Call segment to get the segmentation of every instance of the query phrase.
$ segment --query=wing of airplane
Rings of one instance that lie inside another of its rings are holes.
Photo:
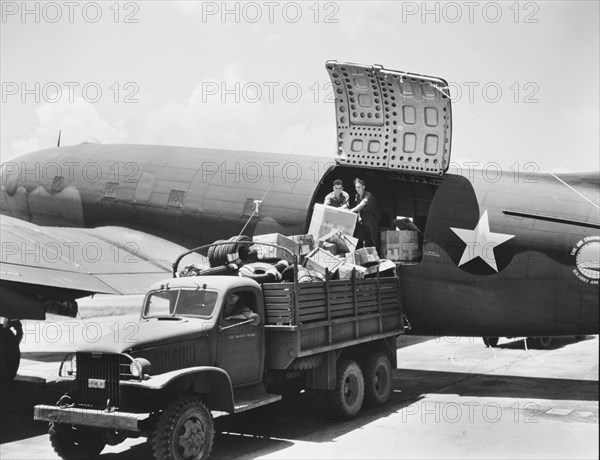
[[[0,304],[0,316],[11,319],[43,318],[43,311],[38,310],[45,301],[74,299],[95,293],[116,294],[143,294],[149,285],[170,275],[173,260],[187,248],[143,232],[120,227],[76,228],[41,226],[3,215],[0,230],[1,251],[0,260],[0,283],[4,300]],[[188,260],[192,263],[201,261],[199,255]]]

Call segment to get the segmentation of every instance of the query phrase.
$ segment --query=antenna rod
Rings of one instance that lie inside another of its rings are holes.
[[[59,130],[58,140],[57,145],[57,147],[60,147],[61,135],[61,130]]]

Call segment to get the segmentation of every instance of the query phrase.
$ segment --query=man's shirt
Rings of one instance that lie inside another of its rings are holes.
[[[324,204],[330,206],[339,208],[342,207],[349,207],[349,195],[346,191],[342,191],[338,199],[333,191],[325,197]]]

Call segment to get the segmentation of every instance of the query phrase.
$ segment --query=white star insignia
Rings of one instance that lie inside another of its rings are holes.
[[[490,232],[487,210],[485,210],[474,230],[461,229],[450,227],[451,230],[467,245],[458,264],[460,266],[478,257],[479,257],[493,269],[498,272],[494,251],[495,247],[516,236],[513,235]]]

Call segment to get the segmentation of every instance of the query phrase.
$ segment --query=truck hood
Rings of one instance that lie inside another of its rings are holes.
[[[208,335],[215,327],[214,322],[193,318],[169,319],[161,319],[154,318],[122,324],[120,328],[105,335],[97,342],[87,343],[79,347],[78,351],[102,353],[128,353],[143,349],[167,346],[171,344],[184,342],[195,339],[199,339]]]

